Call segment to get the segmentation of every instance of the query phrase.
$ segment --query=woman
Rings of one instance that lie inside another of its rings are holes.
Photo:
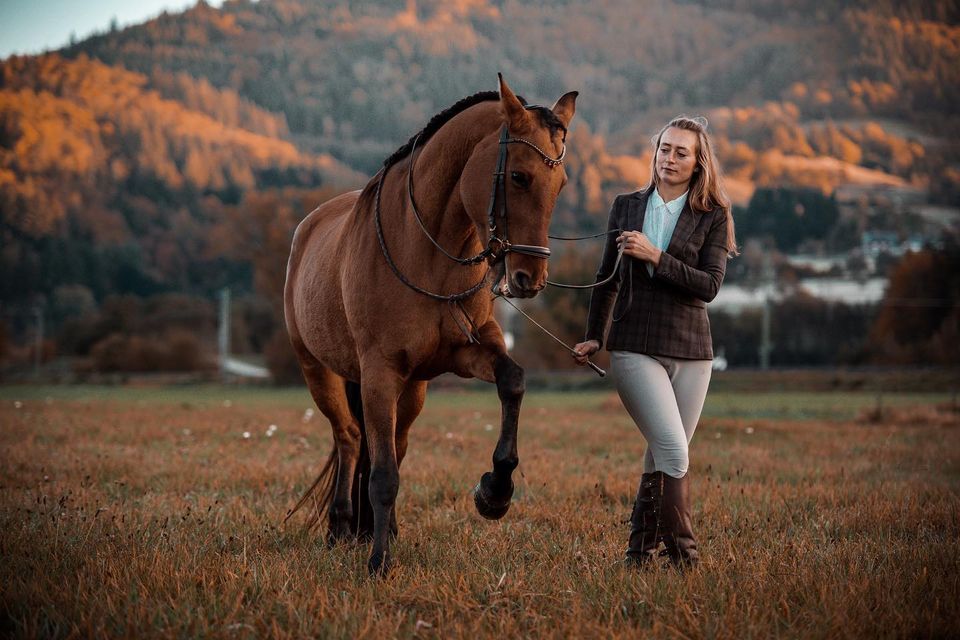
[[[710,328],[705,305],[715,297],[723,279],[728,255],[737,253],[730,203],[721,184],[720,169],[702,118],[677,117],[664,127],[655,138],[650,183],[644,190],[616,197],[609,219],[610,234],[597,275],[597,283],[613,275],[607,284],[593,290],[584,341],[575,345],[575,359],[581,365],[603,345],[604,331],[612,311],[613,319],[607,343],[618,394],[648,443],[643,472],[632,514],[627,561],[641,566],[652,560],[661,541],[671,562],[676,566],[695,565],[699,557],[691,523],[688,484],[688,446],[698,422],[710,379],[713,354]],[[619,251],[624,253],[618,273],[613,274]]]

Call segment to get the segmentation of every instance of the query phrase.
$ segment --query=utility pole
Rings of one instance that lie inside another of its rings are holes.
[[[225,378],[227,360],[229,356],[230,338],[230,306],[231,302],[230,291],[228,287],[223,287],[219,293],[219,328],[218,335],[219,357],[221,373]]]
[[[34,311],[36,318],[36,328],[35,343],[34,374],[39,380],[42,361],[42,355],[44,339],[44,319],[42,306],[38,304],[34,307]]]
[[[771,339],[771,335],[772,297],[775,284],[774,270],[772,264],[771,255],[769,251],[764,254],[763,280],[765,292],[762,310],[761,341],[759,348],[759,357],[761,370],[768,370],[770,366],[770,353],[773,347]]]
[[[761,370],[768,370],[770,365],[770,352],[772,349],[770,333],[771,317],[771,301],[769,291],[764,298],[762,310],[761,339],[761,343],[759,347],[759,352],[760,366]]]

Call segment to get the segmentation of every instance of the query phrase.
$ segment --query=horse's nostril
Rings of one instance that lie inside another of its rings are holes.
[[[528,290],[531,288],[532,282],[531,278],[526,272],[522,271],[517,271],[514,276],[514,279],[518,289],[523,290]]]

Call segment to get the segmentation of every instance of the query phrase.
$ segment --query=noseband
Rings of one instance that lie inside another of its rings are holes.
[[[464,258],[455,256],[446,251],[428,232],[414,200],[413,187],[413,175],[414,155],[419,137],[415,139],[411,149],[407,185],[408,198],[420,228],[434,246],[450,259],[462,265],[474,265],[486,260],[491,268],[501,262],[506,270],[506,257],[510,252],[548,260],[552,251],[546,246],[514,244],[509,242],[507,232],[507,204],[505,178],[507,145],[517,143],[526,145],[534,149],[548,167],[553,168],[563,163],[566,152],[565,143],[559,158],[553,158],[529,140],[517,137],[510,137],[504,124],[500,132],[497,164],[493,174],[493,184],[487,213],[489,237],[486,248],[472,257]],[[386,246],[381,221],[381,189],[390,166],[383,169],[376,187],[375,204],[375,221],[378,239],[382,253],[391,269],[401,282],[413,290],[433,299],[448,302],[457,302],[467,299],[483,287],[489,271],[474,285],[460,292],[452,294],[439,294],[425,289],[411,282],[400,270],[393,260]],[[498,194],[500,205],[497,209]]]

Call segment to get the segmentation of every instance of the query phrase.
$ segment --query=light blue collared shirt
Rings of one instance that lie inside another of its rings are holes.
[[[665,202],[660,194],[658,189],[654,189],[647,201],[644,221],[642,231],[654,245],[662,251],[666,251],[668,247],[679,218],[688,197],[689,190],[670,202]],[[645,265],[649,274],[653,275],[654,267],[648,261]]]

